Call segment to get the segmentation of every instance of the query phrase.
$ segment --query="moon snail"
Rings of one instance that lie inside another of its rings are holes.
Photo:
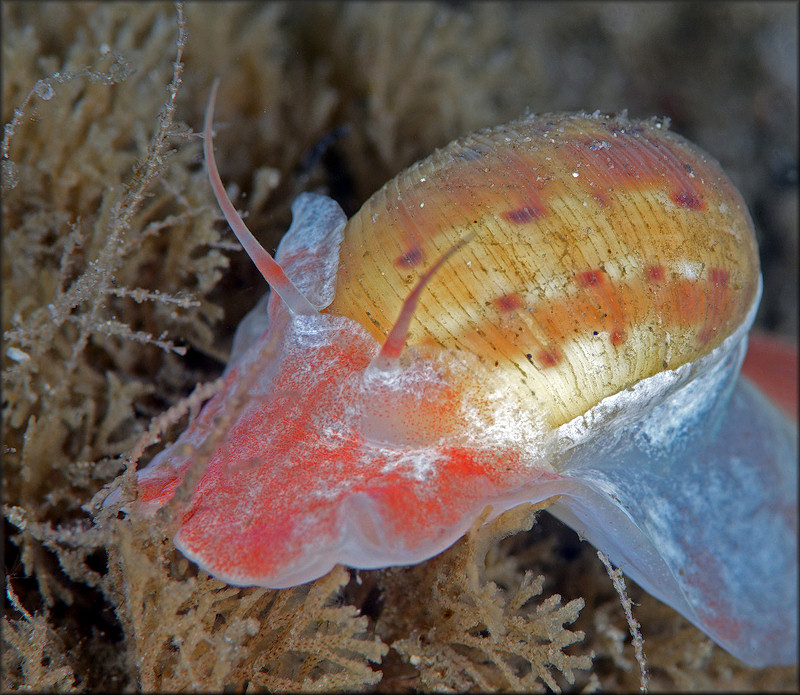
[[[138,473],[137,513],[150,514],[170,501],[219,419],[239,397],[239,410],[179,513],[175,546],[210,574],[231,584],[282,588],[314,580],[339,563],[361,569],[418,563],[442,551],[465,533],[488,505],[492,518],[521,503],[551,501],[548,510],[609,556],[629,577],[690,620],[729,652],[753,666],[797,662],[797,429],[739,371],[762,288],[753,225],[741,197],[713,159],[660,122],[593,113],[535,115],[461,138],[404,171],[375,193],[351,219],[325,195],[301,194],[293,204],[293,222],[273,258],[253,238],[224,192],[214,158],[211,131],[216,82],[205,118],[205,155],[213,190],[233,230],[274,291],[261,300],[238,328],[224,384],[182,435]],[[115,491],[105,504],[123,502]]]

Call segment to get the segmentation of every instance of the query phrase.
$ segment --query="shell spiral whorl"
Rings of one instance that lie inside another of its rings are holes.
[[[718,346],[747,316],[758,296],[759,266],[752,222],[740,196],[714,159],[655,120],[641,121],[596,114],[549,114],[523,119],[459,139],[398,175],[373,195],[346,226],[334,302],[326,311],[354,318],[382,343],[410,289],[428,266],[469,233],[476,237],[435,275],[421,298],[407,342],[411,347],[439,346],[477,354],[490,373],[500,377],[553,428],[570,420],[606,397],[660,371],[679,367]]]

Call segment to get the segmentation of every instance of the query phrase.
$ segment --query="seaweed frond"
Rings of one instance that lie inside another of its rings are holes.
[[[3,616],[3,640],[5,644],[2,660],[4,690],[23,690],[62,692],[77,692],[74,673],[70,665],[63,642],[55,632],[51,629],[45,616],[29,613],[23,606],[14,591],[11,582],[6,582],[6,593],[9,605],[22,616],[19,620]]]
[[[493,544],[512,533],[530,529],[536,509],[524,504],[485,526],[480,519],[467,536],[445,553],[421,566],[387,572],[386,610],[382,632],[392,648],[418,671],[419,687],[452,691],[542,690],[546,687],[559,692],[562,678],[570,685],[575,682],[575,671],[591,668],[591,655],[569,653],[564,649],[583,640],[584,633],[564,628],[577,619],[584,602],[580,598],[563,605],[557,593],[535,603],[543,591],[544,578],[525,571],[515,585],[503,586],[487,579],[486,556]],[[402,636],[401,624],[415,625],[409,636]],[[414,587],[413,598],[402,599],[401,591],[409,595],[409,587]]]
[[[318,48],[330,60],[332,79],[343,91],[342,119],[356,127],[347,139],[354,167],[370,161],[369,170],[354,169],[353,174],[365,194],[369,194],[399,170],[458,136],[480,127],[492,124],[497,112],[496,100],[487,97],[487,90],[502,85],[513,54],[499,50],[481,50],[501,43],[503,30],[496,12],[475,8],[474,12],[440,3],[349,2],[340,7],[320,8],[329,11],[325,21],[306,27],[309,35],[317,34]],[[322,36],[319,27],[336,26]]]
[[[176,551],[165,536],[143,526],[120,524],[116,530],[117,542],[109,557],[108,597],[115,605],[129,639],[131,664],[135,662],[142,690],[190,690],[219,691],[230,688],[263,687],[283,691],[304,691],[337,688],[355,689],[378,683],[382,674],[369,665],[380,662],[388,648],[367,630],[367,619],[353,606],[343,604],[341,590],[349,574],[341,567],[313,583],[282,591],[231,587],[199,571]]]
[[[4,64],[3,105],[16,102],[15,94],[24,93],[7,121],[2,144],[3,162],[8,171],[3,203],[3,341],[6,358],[3,373],[3,439],[7,449],[6,463],[12,484],[7,492],[15,502],[35,507],[54,518],[47,493],[108,478],[109,468],[98,467],[97,475],[69,475],[76,461],[85,463],[121,455],[141,431],[139,403],[154,390],[153,377],[163,359],[157,350],[184,356],[189,346],[215,355],[211,326],[222,310],[207,300],[228,261],[213,245],[221,240],[214,226],[218,215],[197,164],[199,148],[175,114],[175,101],[182,82],[185,23],[179,6],[177,42],[174,21],[156,4],[145,13],[137,13],[136,26],[144,32],[144,40],[110,8],[99,7],[84,20],[94,33],[99,57],[87,46],[58,62],[51,58],[37,61],[37,54],[45,50],[10,9],[5,15],[16,73]],[[31,65],[57,68],[48,76],[36,78]],[[57,11],[80,15],[90,10],[74,5]],[[155,127],[149,139],[142,127],[155,116]],[[172,42],[174,62],[156,59],[166,55]],[[27,75],[34,85],[24,91],[21,82]]]

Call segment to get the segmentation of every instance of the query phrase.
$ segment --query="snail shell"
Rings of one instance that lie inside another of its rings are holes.
[[[400,174],[372,196],[346,226],[334,299],[327,311],[355,319],[382,342],[421,270],[470,232],[475,238],[432,278],[420,300],[407,343],[475,353],[491,373],[502,373],[518,397],[552,427],[568,422],[609,396],[659,372],[688,363],[716,347],[742,323],[758,297],[759,267],[753,227],[744,203],[716,162],[656,121],[629,122],[625,118],[583,114],[552,114],[529,118],[460,139]]]
[[[349,222],[332,199],[304,193],[293,204],[293,223],[273,259],[258,246],[224,194],[210,147],[211,98],[206,120],[206,157],[215,193],[232,227],[273,288],[238,329],[224,386],[177,441],[140,470],[137,510],[148,514],[171,499],[226,410],[237,413],[226,437],[213,439],[214,452],[179,519],[175,545],[207,571],[229,583],[279,588],[313,580],[340,563],[363,569],[420,562],[444,549],[464,534],[488,505],[494,516],[522,502],[552,500],[549,511],[570,524],[652,594],[670,604],[729,651],[753,665],[795,662],[797,642],[796,482],[797,430],[755,388],[737,377],[761,289],[752,223],[740,197],[714,161],[660,123],[593,114],[538,115],[458,140],[389,181]],[[119,503],[118,491],[105,504]]]

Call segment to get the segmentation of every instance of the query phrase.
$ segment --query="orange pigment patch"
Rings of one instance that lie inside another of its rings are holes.
[[[621,302],[617,286],[609,280],[606,274],[600,270],[592,270],[577,274],[576,279],[579,286],[590,291],[595,300],[596,314],[600,320],[602,329],[610,333],[612,345],[618,346],[625,342],[627,335],[626,327],[628,320],[625,304]]]
[[[402,538],[407,547],[429,543],[441,530],[459,522],[467,510],[481,507],[481,501],[528,481],[533,474],[522,462],[518,454],[508,451],[479,452],[463,447],[444,447],[441,452],[442,457],[437,465],[437,475],[428,480],[418,481],[397,473],[384,472],[378,482],[367,478],[353,490],[368,495],[380,512],[381,520],[393,539]],[[542,480],[556,479],[558,475],[542,471],[539,475]],[[450,504],[442,504],[442,500],[451,500]]]
[[[650,301],[655,311],[665,323],[687,329],[702,322],[705,316],[707,301],[707,291],[705,283],[679,276],[668,280],[662,266],[652,267],[645,270],[645,275],[649,283]]]
[[[396,258],[394,262],[396,266],[407,269],[418,266],[424,259],[422,252],[418,247],[413,247]]]
[[[411,441],[424,445],[452,437],[456,434],[461,422],[460,416],[463,396],[462,391],[463,384],[451,385],[427,388],[423,398],[418,394],[403,394],[393,398],[393,403],[387,396],[385,400],[380,392],[373,393],[372,397],[378,399],[383,408],[387,407],[395,416],[395,434],[405,441]]]
[[[547,350],[540,350],[537,354],[537,361],[544,367],[555,367],[562,359],[562,355],[554,348]]]
[[[519,296],[515,293],[509,293],[496,298],[494,302],[498,309],[503,312],[512,312],[522,307],[522,302]]]
[[[673,283],[676,297],[677,316],[679,324],[685,327],[696,324],[700,321],[704,310],[705,300],[705,293],[698,292],[698,282],[684,278],[680,278]],[[668,304],[664,309],[671,312]]]
[[[600,271],[594,270],[576,274],[576,280],[581,287],[586,287],[599,286],[601,283]]]
[[[677,150],[668,142],[637,134],[633,132],[617,132],[607,138],[597,137],[586,137],[568,146],[567,164],[579,173],[578,180],[603,204],[609,204],[608,194],[614,191],[665,187],[673,201],[682,207],[694,210],[701,210],[706,208],[697,179],[693,177],[693,168],[683,161],[687,154]]]
[[[736,299],[730,285],[730,272],[718,268],[710,269],[708,280],[691,280],[682,276],[670,277],[662,265],[653,264],[644,268],[641,278],[624,283],[611,282],[605,271],[597,269],[575,274],[575,284],[580,290],[562,298],[538,302],[530,307],[524,314],[530,334],[521,343],[518,328],[499,328],[508,341],[530,351],[525,353],[530,362],[544,368],[556,367],[564,358],[560,348],[566,341],[600,333],[607,333],[609,342],[617,348],[626,342],[630,327],[652,320],[653,313],[657,314],[661,324],[685,331],[698,330],[698,343],[708,342],[729,322],[733,314]]]
[[[543,206],[537,202],[528,201],[521,207],[508,211],[502,213],[503,218],[515,224],[525,224],[539,219],[545,216],[545,211]]]
[[[610,342],[615,346],[619,346],[624,343],[627,338],[626,332],[621,330],[614,330],[610,335]]]
[[[694,210],[701,210],[705,208],[705,204],[704,201],[692,193],[684,191],[671,193],[671,199],[679,206]]]
[[[659,283],[663,282],[664,278],[664,267],[660,265],[650,265],[645,270],[645,276],[648,282],[653,283]]]

